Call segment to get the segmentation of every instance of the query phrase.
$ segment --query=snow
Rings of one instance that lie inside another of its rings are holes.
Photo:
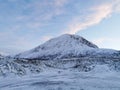
[[[0,58],[1,60],[4,56],[0,54]]]
[[[92,49],[86,45],[83,44],[79,42],[81,40],[77,41],[75,40],[68,35],[63,35],[57,38],[52,39],[41,45],[36,48],[31,50],[31,51],[23,53],[24,54],[20,55],[20,57],[25,58],[35,58],[39,56],[39,57],[42,56],[46,56],[51,55],[62,54],[58,57],[61,57],[63,55],[68,54],[72,52],[76,54],[81,51],[81,52],[86,49]],[[80,37],[79,37],[80,39],[82,38]]]
[[[24,63],[27,60],[23,60],[24,62],[20,63],[16,62],[13,60],[1,60],[0,65],[0,69],[2,69],[6,75],[0,76],[0,90],[120,90],[120,72],[115,71],[110,69],[108,64],[98,64],[89,65],[90,63],[89,59],[84,59],[83,61],[79,62],[79,59],[74,58],[74,60],[72,59],[64,59],[60,61],[58,60],[52,60],[37,62],[37,66],[36,63]],[[96,66],[90,70],[92,71],[85,72],[84,70],[82,71],[80,71],[85,64],[88,68],[94,66]],[[25,70],[25,74],[19,75],[19,72],[21,72],[21,70]],[[38,71],[39,67],[42,71],[38,73],[36,71],[36,68]],[[80,63],[80,67],[74,68],[72,68],[76,65],[79,65]],[[44,65],[48,64],[52,66],[53,67],[48,67]],[[5,66],[9,66],[9,68],[7,67]],[[39,59],[38,61],[40,61]]]
[[[102,55],[107,54],[109,57],[109,55],[117,52],[116,50],[104,49],[99,49],[97,46],[83,38],[83,37],[76,35],[75,35],[66,34],[62,35],[56,38],[51,39],[43,44],[31,50],[21,53],[17,55],[16,54],[16,58],[22,58],[37,59],[35,58],[40,59],[58,59],[66,57],[75,56],[75,57],[81,55],[86,55],[87,53],[90,54],[97,55],[101,54],[99,55],[104,54]]]
[[[97,75],[95,71],[95,73],[87,72],[80,72],[65,70],[55,69],[51,69],[51,70],[35,75],[31,75],[21,77],[7,78],[0,78],[0,90],[120,90],[120,73],[112,72],[107,72],[107,74],[102,74],[102,77],[100,76],[101,74]],[[104,69],[104,66],[100,66],[103,67]]]
[[[94,73],[98,73],[101,74],[102,73],[106,73],[111,72],[107,65],[98,65],[90,72]]]

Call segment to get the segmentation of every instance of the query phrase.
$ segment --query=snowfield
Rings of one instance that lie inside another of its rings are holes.
[[[81,59],[75,59],[77,58],[72,59],[54,60],[41,61],[39,60],[17,60],[16,62],[16,59],[6,59],[0,60],[0,90],[120,90],[120,72],[119,67],[120,65],[119,60],[108,60],[106,59],[102,60],[99,58],[92,59],[85,57],[87,58]]]
[[[19,77],[18,76],[14,77],[0,77],[0,90],[120,90],[120,73],[112,71],[109,71],[107,67],[104,65],[103,65],[96,67],[93,71],[89,72],[82,72],[66,70],[56,69],[50,69],[46,71],[39,74],[35,74]],[[102,68],[102,72],[101,70]]]

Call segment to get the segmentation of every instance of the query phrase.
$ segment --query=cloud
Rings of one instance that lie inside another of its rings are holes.
[[[61,33],[67,33],[74,34],[91,26],[98,24],[103,20],[106,18],[110,18],[108,17],[112,16],[113,13],[120,13],[120,0],[112,0],[112,2],[107,2],[103,4],[92,7],[90,7],[90,9],[84,11],[88,12],[88,13],[81,16],[81,15],[78,16],[72,19],[72,22],[69,23],[66,30],[65,30]]]
[[[65,9],[64,9],[67,2],[68,4],[68,0],[50,0],[52,1],[46,0],[34,0],[36,1],[26,3],[24,2],[26,1],[22,2],[26,4],[23,6],[25,7],[20,7],[21,9],[22,14],[19,14],[15,16],[14,22],[16,22],[22,27],[24,23],[24,27],[29,29],[30,31],[30,29],[35,30],[33,29],[39,28],[39,29],[51,23],[48,22],[51,22],[53,18],[54,18],[65,13]],[[18,9],[18,8],[19,7],[15,8]],[[17,1],[16,3],[18,3]]]
[[[72,21],[73,22],[69,24],[67,30],[66,29],[64,33],[67,33],[74,34],[81,30],[88,28],[90,26],[96,25],[96,24],[100,23],[103,19],[107,18],[111,15],[113,11],[112,10],[112,5],[110,4],[104,4],[97,6],[93,7],[88,10],[89,13],[86,15],[81,16],[83,17],[79,16],[78,17],[73,19]],[[81,20],[82,17],[84,20]]]

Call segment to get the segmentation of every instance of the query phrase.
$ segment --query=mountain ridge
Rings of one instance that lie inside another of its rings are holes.
[[[45,60],[52,59],[58,59],[67,58],[80,57],[91,56],[95,57],[96,55],[98,56],[102,55],[100,56],[102,57],[107,55],[108,56],[114,57],[110,55],[113,55],[115,53],[116,55],[117,51],[116,50],[108,49],[101,49],[97,47],[99,46],[97,46],[91,42],[78,35],[70,34],[65,34],[63,35],[62,35],[58,37],[51,39],[42,44],[37,47],[30,50],[16,55],[15,58],[19,58],[34,59],[41,59]]]

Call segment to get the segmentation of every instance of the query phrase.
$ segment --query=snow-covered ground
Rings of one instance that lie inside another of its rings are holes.
[[[89,72],[80,72],[72,70],[73,71],[69,70],[53,69],[49,69],[45,71],[38,74],[28,75],[20,77],[16,76],[10,77],[0,77],[0,90],[120,90],[120,73],[113,71],[109,71],[107,67],[104,65],[102,65],[95,68],[95,69]]]

